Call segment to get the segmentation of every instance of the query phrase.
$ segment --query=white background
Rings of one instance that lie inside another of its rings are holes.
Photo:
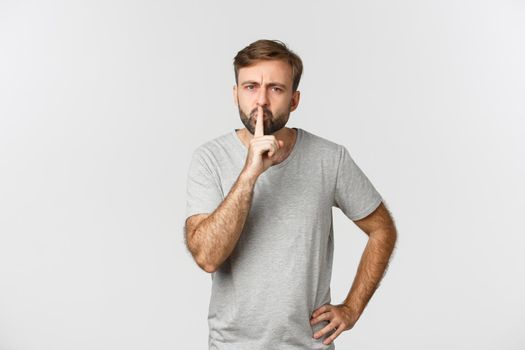
[[[397,223],[399,240],[387,274],[354,329],[343,333],[335,342],[338,349],[524,349],[525,296],[525,234],[523,219],[525,132],[525,3],[521,1],[410,1],[311,2],[183,1],[0,1],[0,350],[121,349],[207,349],[207,313],[212,277],[198,268],[184,247],[183,232],[187,170],[192,150],[207,140],[242,126],[230,94],[234,81],[232,61],[236,52],[258,38],[281,39],[302,57],[305,67],[300,87],[303,99],[286,126],[299,127],[345,146],[385,199]],[[335,207],[335,256],[332,283],[332,303],[342,302],[351,285],[367,237]]]

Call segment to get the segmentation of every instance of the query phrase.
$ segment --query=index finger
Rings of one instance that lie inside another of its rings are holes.
[[[254,136],[255,137],[263,136],[264,135],[264,131],[263,110],[261,106],[258,106],[258,113],[257,113],[255,129]]]

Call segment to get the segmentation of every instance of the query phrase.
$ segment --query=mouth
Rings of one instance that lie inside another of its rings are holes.
[[[272,114],[271,113],[269,110],[263,110],[263,119],[271,119]],[[256,109],[251,112],[250,117],[256,120],[257,118],[257,113],[258,113]]]
[[[263,116],[263,123],[267,123],[268,122],[270,118],[265,116]],[[254,126],[257,122],[257,118],[255,117],[254,117],[252,119]]]
[[[263,120],[266,120],[271,118],[268,114],[264,113],[263,114]],[[250,119],[257,120],[257,114],[255,114],[250,117],[252,118]]]

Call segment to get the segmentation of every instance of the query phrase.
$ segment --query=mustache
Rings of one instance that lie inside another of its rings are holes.
[[[270,117],[272,120],[273,118],[273,114],[267,107],[263,107],[263,116]],[[257,109],[259,108],[255,107],[250,113],[250,118],[256,118],[257,116]]]

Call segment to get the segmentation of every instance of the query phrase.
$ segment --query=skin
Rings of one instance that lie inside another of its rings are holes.
[[[233,97],[245,128],[237,130],[237,134],[248,150],[244,166],[229,193],[213,213],[198,214],[188,217],[185,224],[186,245],[197,263],[203,270],[210,273],[216,271],[232,252],[239,239],[251,206],[255,184],[259,176],[270,167],[283,161],[290,154],[296,139],[296,130],[284,127],[291,112],[297,108],[300,96],[299,91],[292,91],[292,69],[285,61],[260,61],[251,66],[239,69],[238,84],[233,89]],[[311,326],[323,321],[329,322],[325,327],[312,336],[318,338],[331,334],[322,343],[329,344],[343,332],[353,328],[379,284],[386,270],[397,239],[397,233],[392,217],[383,202],[375,211],[366,217],[353,222],[370,237],[363,253],[351,288],[343,303],[335,305],[326,304],[313,311],[310,320]]]
[[[234,87],[234,99],[240,111],[241,119],[245,116],[252,115],[254,108],[257,112],[255,120],[246,117],[245,123],[252,129],[250,124],[254,125],[252,134],[247,128],[239,130],[238,134],[248,150],[244,166],[229,193],[213,213],[197,214],[186,219],[186,245],[199,266],[207,272],[214,272],[228,258],[238,241],[251,206],[255,184],[259,176],[271,166],[280,163],[289,155],[296,137],[293,129],[275,126],[287,121],[290,112],[296,109],[299,101],[299,91],[292,92],[292,71],[289,65],[281,61],[260,61],[252,66],[239,69],[238,84],[243,88],[242,93],[238,86]],[[264,129],[273,131],[273,135],[264,135]],[[265,123],[265,109],[267,118]]]
[[[354,222],[369,238],[363,253],[351,288],[343,303],[335,305],[327,304],[320,307],[312,313],[310,321],[311,326],[325,320],[330,322],[313,336],[316,339],[324,336],[335,330],[330,336],[323,340],[323,344],[329,344],[343,332],[351,329],[355,325],[378,286],[387,269],[389,260],[397,240],[397,231],[392,218],[385,204],[381,203],[375,211],[364,218]]]
[[[259,175],[274,164],[280,146],[274,135],[267,136],[263,135],[263,116],[262,107],[259,106],[254,137],[249,142],[247,158],[244,167],[229,193],[212,214],[197,214],[189,217],[186,221],[186,243],[198,265],[207,272],[215,272],[232,252],[239,238],[251,206],[255,184]]]
[[[254,136],[255,128],[255,115],[259,107],[262,107],[264,114],[264,127],[263,134],[274,136],[282,148],[275,156],[274,165],[282,162],[290,153],[296,139],[296,131],[292,128],[285,127],[291,112],[295,111],[298,106],[300,98],[300,92],[292,88],[293,79],[291,66],[286,62],[278,60],[259,61],[254,65],[240,69],[237,80],[238,84],[233,87],[233,99],[239,110],[240,118],[245,127],[236,132],[243,143],[247,148]]]

